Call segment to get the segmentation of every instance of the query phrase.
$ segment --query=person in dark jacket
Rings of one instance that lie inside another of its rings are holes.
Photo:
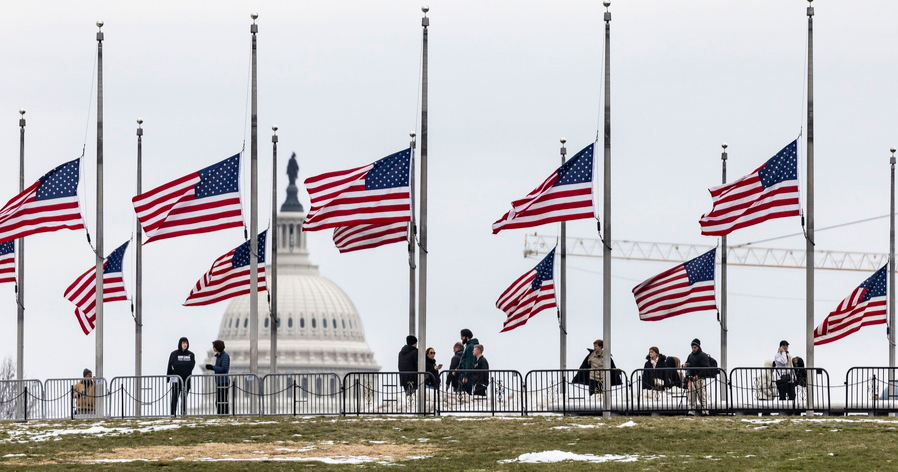
[[[604,353],[602,352],[603,344],[603,340],[596,340],[593,345],[597,349],[587,349],[588,353],[581,364],[578,371],[572,379],[572,383],[590,386],[590,395],[597,393],[598,387],[598,383],[592,373],[604,375],[604,372],[593,372],[590,370],[597,356],[604,358]],[[622,371],[617,369],[613,359],[609,353],[610,366],[604,366],[604,359],[603,362],[603,368],[609,368],[613,370],[610,374],[612,386],[618,386],[623,384],[622,377]],[[599,350],[598,354],[594,351]]]
[[[425,356],[426,365],[425,372],[431,374],[425,377],[425,386],[434,389],[438,388],[439,382],[439,372],[442,368],[442,364],[437,364],[435,358],[435,351],[432,347],[426,349]]]
[[[401,372],[418,372],[418,359],[417,338],[413,335],[408,335],[406,339],[406,344],[401,349],[398,355],[398,370]],[[400,374],[400,383],[403,387],[406,393],[410,393],[417,388],[417,376],[414,374]]]
[[[696,338],[692,341],[691,346],[692,353],[688,356],[684,367],[686,367],[686,374],[688,385],[688,398],[690,410],[689,414],[693,415],[697,413],[701,415],[701,409],[707,407],[704,375],[710,367],[710,360],[708,355],[702,351],[701,347],[700,340]]]
[[[461,341],[464,343],[465,347],[458,365],[458,370],[473,370],[476,359],[473,353],[473,347],[480,343],[478,339],[473,337],[473,332],[469,329],[463,329],[460,331]],[[459,379],[463,390],[470,394],[472,391],[472,384],[468,378],[471,374],[466,372],[459,372]]]
[[[652,346],[649,350],[643,369],[642,376],[642,388],[646,390],[663,390],[673,386],[672,376],[677,373],[672,370],[657,370],[659,369],[668,369],[668,357],[662,354],[661,355],[658,347]]]
[[[214,374],[228,374],[230,361],[229,354],[225,352],[225,343],[221,340],[217,340],[212,343],[213,352],[216,358],[215,364],[206,364],[206,369],[214,372]],[[229,414],[229,399],[228,395],[229,387],[229,378],[226,376],[215,376],[216,392],[216,402],[217,412],[220,416]]]
[[[180,377],[181,383],[173,379],[171,392],[172,396],[171,401],[171,415],[175,415],[177,411],[178,400],[181,399],[181,411],[183,415],[186,411],[186,401],[187,395],[190,389],[190,383],[189,378],[195,366],[195,356],[189,349],[189,340],[185,337],[180,337],[178,344],[178,348],[170,354],[167,370],[167,375],[171,376],[176,375]]]
[[[450,366],[446,381],[447,390],[454,392],[458,392],[459,388],[458,372],[455,371],[457,370],[462,356],[462,352],[464,349],[464,345],[460,342],[456,342],[453,348],[454,354],[450,362]]]
[[[486,358],[482,355],[484,348],[482,345],[478,344],[473,347],[472,351],[475,358],[475,362],[473,368],[474,372],[470,376],[470,383],[472,387],[473,395],[480,396],[486,396],[486,391],[489,384],[489,364]]]

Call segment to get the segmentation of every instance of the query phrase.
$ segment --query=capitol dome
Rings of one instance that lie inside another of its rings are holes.
[[[380,369],[366,341],[361,317],[351,300],[339,286],[319,273],[318,268],[310,262],[305,235],[299,230],[306,214],[298,200],[295,182],[298,167],[293,156],[288,166],[290,181],[287,191],[287,197],[278,214],[277,223],[277,253],[277,310],[280,326],[277,331],[277,373],[335,373],[341,376],[349,372],[375,372]],[[231,359],[230,373],[250,373],[250,295],[244,295],[232,299],[222,317],[218,339],[224,341]],[[259,324],[258,357],[258,376],[268,375],[270,368],[270,311],[267,292],[259,292],[258,303]],[[209,351],[206,363],[214,363],[213,353]]]

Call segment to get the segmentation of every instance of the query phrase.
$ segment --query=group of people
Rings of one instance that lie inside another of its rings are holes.
[[[460,333],[461,341],[456,343],[453,347],[453,353],[445,383],[446,391],[463,392],[478,396],[485,396],[489,382],[488,372],[489,366],[487,359],[483,356],[484,348],[474,336],[470,329],[462,329]],[[400,350],[398,357],[398,372],[418,372],[418,339],[413,335],[407,335],[406,343]],[[436,389],[440,388],[440,372],[444,365],[436,363],[436,351],[429,346],[425,352],[425,370],[424,383],[426,388]],[[401,373],[399,377],[400,383],[407,394],[414,392],[418,386],[418,375],[411,373]]]
[[[172,416],[176,415],[180,401],[182,415],[186,410],[186,399],[191,386],[190,377],[196,365],[195,355],[189,348],[189,340],[185,337],[181,337],[178,342],[178,348],[170,353],[166,375],[171,377],[171,396],[170,411]],[[92,371],[86,368],[83,372],[83,379],[72,386],[72,396],[75,402],[75,409],[78,414],[91,414],[95,412],[96,389]],[[225,343],[220,340],[216,340],[211,343],[215,358],[215,364],[205,364],[205,369],[215,374],[228,374],[230,367],[230,356],[225,350]],[[215,379],[216,389],[216,410],[219,415],[229,415],[229,391],[230,381],[228,375],[216,375]]]

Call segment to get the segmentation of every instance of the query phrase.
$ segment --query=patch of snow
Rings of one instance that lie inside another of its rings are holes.
[[[627,427],[631,427],[636,426],[636,423],[631,420],[617,426],[619,428]]]
[[[598,456],[590,454],[578,454],[556,450],[533,453],[526,453],[519,456],[515,459],[503,460],[497,461],[501,463],[550,463],[566,461],[577,461],[598,463],[607,462],[637,462],[639,455],[622,455],[606,454],[602,456]]]
[[[7,454],[3,456],[1,456],[5,458],[10,457],[24,457],[27,455],[25,454]]]

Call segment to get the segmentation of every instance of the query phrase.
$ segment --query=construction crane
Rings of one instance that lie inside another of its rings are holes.
[[[611,243],[613,259],[670,262],[685,262],[715,248],[711,245],[703,245],[615,240]],[[739,245],[727,247],[729,266],[741,266],[789,268],[805,268],[805,250],[765,248]],[[825,270],[856,271],[869,272],[879,270],[888,260],[888,254],[815,250],[815,268]],[[597,238],[581,238],[567,237],[567,256],[602,257],[603,242]],[[524,257],[536,257],[549,251],[556,246],[557,236],[534,234],[525,235],[524,248]]]

